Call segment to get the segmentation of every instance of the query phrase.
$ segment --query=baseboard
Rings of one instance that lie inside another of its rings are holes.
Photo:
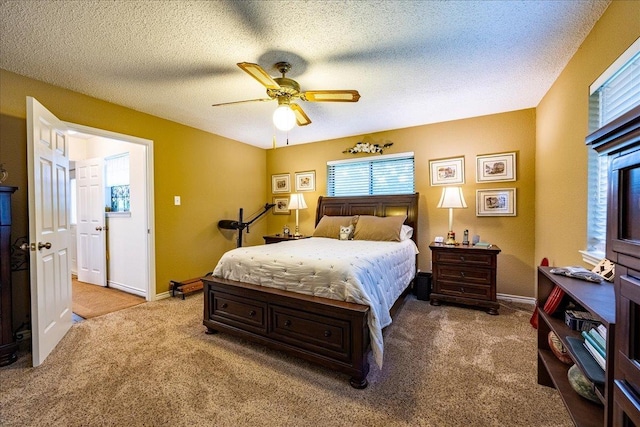
[[[168,290],[167,292],[159,293],[161,294],[156,294],[155,299],[155,300],[159,300],[169,298],[171,297],[171,294]]]
[[[531,305],[533,309],[535,305],[536,300],[532,297],[526,297],[514,295],[497,293],[497,299],[500,300],[511,302],[524,304]]]
[[[134,288],[127,285],[112,281],[108,281],[108,286],[111,288],[120,290],[124,292],[125,292],[146,298],[146,292],[139,289]]]

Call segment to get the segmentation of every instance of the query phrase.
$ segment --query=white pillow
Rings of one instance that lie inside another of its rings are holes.
[[[413,235],[413,228],[407,225],[402,225],[400,235],[400,240],[402,241],[410,239]]]

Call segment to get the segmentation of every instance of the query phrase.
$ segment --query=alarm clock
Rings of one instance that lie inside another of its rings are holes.
[[[283,232],[284,236],[289,236],[290,234],[290,230],[288,226],[286,224],[283,229]]]

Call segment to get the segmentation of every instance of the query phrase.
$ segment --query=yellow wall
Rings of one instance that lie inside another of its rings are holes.
[[[166,292],[169,280],[193,277],[211,270],[223,252],[235,246],[235,232],[219,232],[216,226],[219,219],[236,219],[239,207],[245,208],[245,219],[275,196],[271,193],[271,174],[316,170],[316,193],[305,193],[309,209],[300,212],[301,232],[312,233],[317,197],[326,192],[326,161],[355,157],[341,152],[363,139],[375,143],[394,142],[387,153],[416,152],[416,190],[420,192],[419,245],[419,265],[422,270],[430,270],[428,243],[437,235],[444,235],[447,230],[447,211],[435,208],[442,188],[429,186],[428,160],[462,155],[466,160],[464,194],[470,209],[454,211],[454,227],[460,237],[465,228],[502,248],[498,271],[498,293],[534,296],[535,267],[544,255],[555,265],[580,264],[579,250],[585,247],[586,223],[586,147],[588,86],[640,35],[640,2],[616,0],[610,6],[537,108],[283,148],[265,151],[241,143],[0,70],[0,160],[11,173],[5,184],[21,187],[14,197],[14,220],[17,236],[27,235],[26,124],[26,95],[34,96],[62,120],[153,140],[155,153],[156,288],[158,293]],[[517,182],[475,184],[475,156],[480,154],[517,151]],[[475,189],[513,187],[517,190],[517,217],[475,217]],[[262,234],[280,232],[284,223],[293,228],[294,216],[269,215],[255,223],[245,240],[248,245],[262,244]],[[13,275],[15,282],[16,326],[28,319],[28,275],[20,272]],[[173,195],[182,196],[182,207],[173,206]]]
[[[166,120],[0,70],[0,163],[4,163],[9,172],[9,179],[3,184],[21,187],[14,195],[13,220],[15,224],[13,236],[26,236],[28,232],[27,207],[26,118],[26,96],[33,96],[62,120],[105,130],[153,140],[154,154],[156,257],[156,293],[167,292],[170,279],[180,280],[202,275],[212,270],[222,254],[235,246],[235,232],[219,231],[216,223],[221,219],[237,219],[238,209],[243,206],[246,216],[264,206],[266,163],[266,155],[264,150]],[[15,327],[28,320],[29,306],[29,286],[26,272],[14,273]],[[255,222],[250,234],[245,236],[247,244],[260,244],[266,228],[266,219]],[[173,195],[181,195],[181,206],[173,206]]]
[[[498,245],[502,250],[498,263],[498,293],[533,297],[534,257],[535,131],[535,109],[519,111],[370,134],[363,137],[351,137],[310,144],[296,145],[268,151],[267,158],[268,181],[271,174],[290,173],[293,180],[295,172],[312,170],[316,171],[316,193],[304,193],[309,208],[299,212],[301,233],[310,235],[313,231],[318,196],[326,194],[326,161],[373,156],[365,154],[344,154],[343,151],[361,141],[382,144],[393,141],[393,145],[384,154],[414,152],[416,191],[420,193],[418,243],[420,251],[419,268],[424,271],[431,271],[429,244],[436,235],[446,236],[448,225],[448,210],[436,208],[442,190],[442,186],[430,186],[429,160],[461,156],[465,158],[465,183],[462,187],[468,208],[454,210],[454,230],[461,241],[463,229],[469,229],[470,235],[480,235],[481,239]],[[475,179],[477,155],[500,152],[517,152],[517,181],[511,182],[476,184]],[[476,217],[476,189],[516,188],[517,217]],[[269,233],[279,233],[285,224],[293,228],[295,218],[293,212],[290,216],[274,215],[269,217]],[[274,196],[268,186],[268,197]]]
[[[537,108],[536,191],[536,259],[548,257],[552,265],[584,265],[578,251],[586,248],[587,176],[587,149],[585,145],[585,138],[588,132],[588,105],[589,87],[640,35],[640,1],[613,1],[541,102]]]

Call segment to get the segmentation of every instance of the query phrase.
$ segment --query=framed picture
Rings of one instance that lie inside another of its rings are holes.
[[[516,181],[516,155],[515,151],[510,153],[503,153],[487,155],[480,155],[476,157],[476,182],[512,181]]]
[[[289,201],[289,197],[274,197],[272,202],[276,205],[273,208],[273,213],[276,214],[284,215],[288,215],[290,214],[290,210],[288,209]]]
[[[433,160],[429,161],[430,167],[431,186],[435,186],[441,185],[462,184],[465,182],[464,173],[464,157],[456,157],[454,158]]]
[[[476,216],[516,216],[516,192],[515,188],[505,188],[503,189],[476,190]]]
[[[295,191],[298,192],[311,191],[315,191],[315,171],[308,171],[304,172],[295,172]]]
[[[272,193],[290,193],[290,174],[276,174],[272,176]]]

